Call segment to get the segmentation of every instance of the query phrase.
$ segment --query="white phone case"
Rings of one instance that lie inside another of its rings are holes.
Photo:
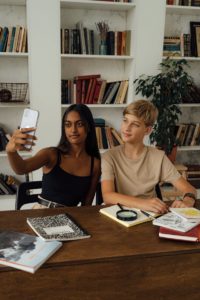
[[[39,113],[38,111],[26,108],[24,111],[20,127],[20,129],[23,128],[28,128],[37,127],[37,124]],[[32,146],[30,145],[25,145],[25,146],[27,149],[31,149]],[[35,131],[30,131],[29,134],[35,134]]]

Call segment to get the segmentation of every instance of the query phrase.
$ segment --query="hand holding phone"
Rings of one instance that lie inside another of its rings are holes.
[[[39,113],[38,111],[26,108],[24,111],[20,127],[20,129],[26,128],[36,128],[37,126],[38,119],[39,115]],[[32,145],[30,144],[25,144],[24,147],[29,150],[31,149]],[[34,131],[27,132],[31,135],[34,135],[35,133],[35,131]],[[32,141],[32,139],[28,139],[26,140]]]

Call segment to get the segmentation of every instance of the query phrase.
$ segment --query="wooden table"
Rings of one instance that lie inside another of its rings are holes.
[[[86,229],[91,233],[92,237],[88,239],[82,240],[65,242],[61,248],[34,274],[29,273],[4,266],[0,267],[0,299],[35,299],[49,300],[54,299],[75,299],[80,300],[89,299],[93,300],[100,299],[120,299],[124,300],[131,299],[155,299],[200,299],[200,243],[181,242],[159,239],[158,234],[158,227],[154,226],[150,222],[127,228],[111,220],[98,212],[100,207],[81,207],[18,211],[0,212],[0,230],[12,230],[34,234],[26,223],[26,217],[51,215],[67,211]]]

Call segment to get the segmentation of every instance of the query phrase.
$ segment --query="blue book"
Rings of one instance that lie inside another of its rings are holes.
[[[13,27],[12,30],[12,34],[10,43],[9,52],[12,52],[13,50],[14,41],[16,29],[16,27]]]
[[[2,36],[0,40],[0,52],[4,52],[6,48],[8,35],[8,27],[4,27],[2,34]]]

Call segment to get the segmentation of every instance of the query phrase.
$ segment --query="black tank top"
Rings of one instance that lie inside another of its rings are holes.
[[[89,190],[91,182],[92,175],[93,173],[94,157],[91,157],[91,161],[90,176],[79,176],[73,175],[63,170],[60,166],[61,158],[61,154],[58,149],[57,161],[56,164],[52,170],[47,174],[43,174],[42,185],[42,191],[41,196],[45,199],[62,204],[66,206],[77,206],[79,202],[84,202],[86,195]]]

